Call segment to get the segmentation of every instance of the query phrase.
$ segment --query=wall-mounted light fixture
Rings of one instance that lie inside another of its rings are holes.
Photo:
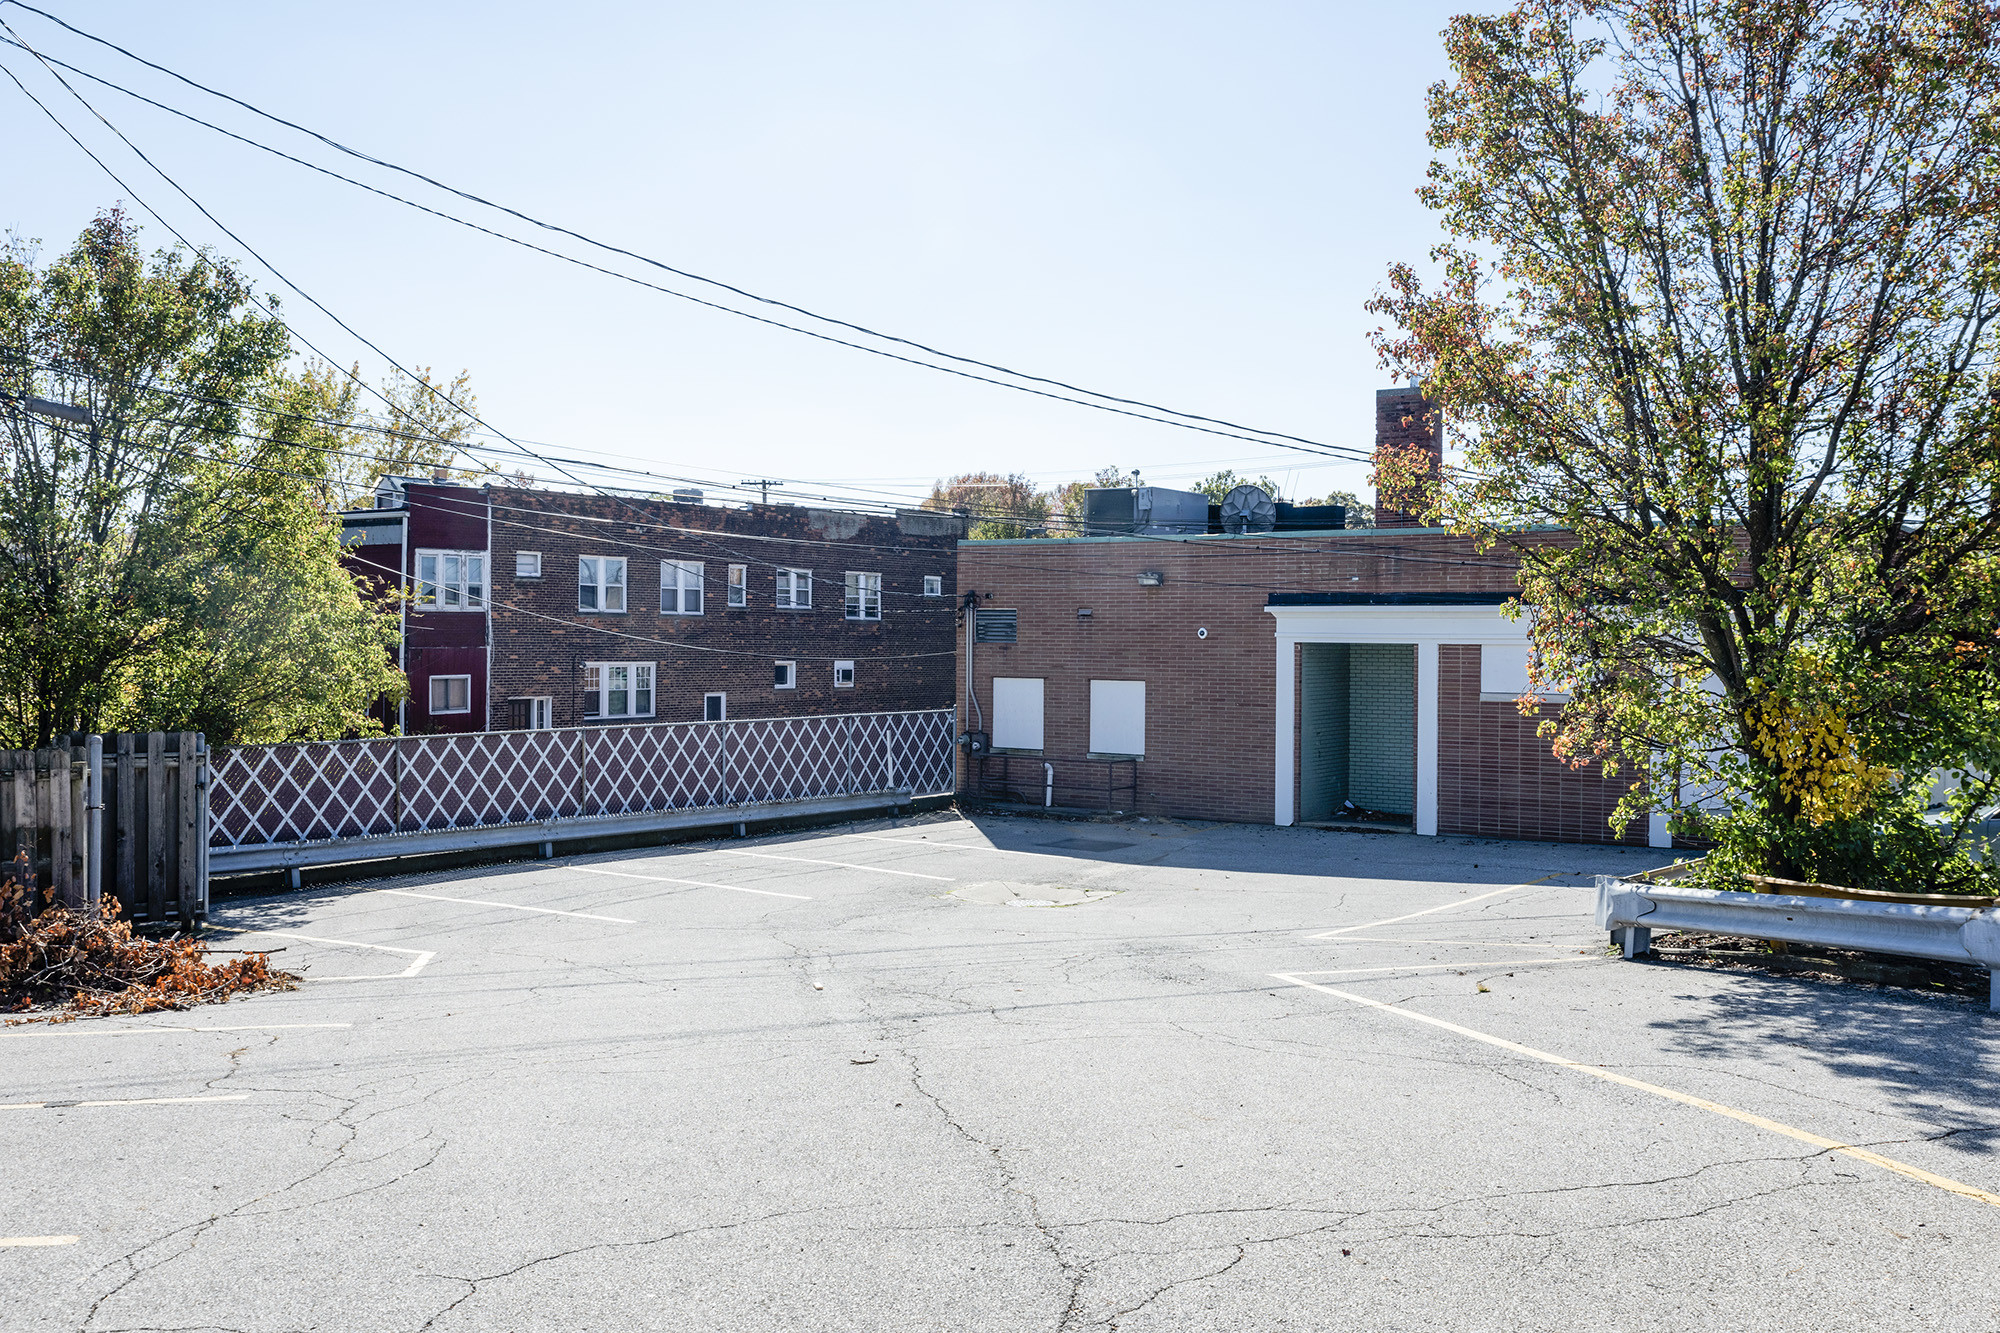
[[[1151,587],[1163,586],[1165,579],[1164,572],[1152,570],[1140,572],[1137,576],[1137,581],[1140,586]]]

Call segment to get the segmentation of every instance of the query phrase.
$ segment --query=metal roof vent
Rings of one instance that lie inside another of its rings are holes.
[[[1233,488],[1224,498],[1219,509],[1223,532],[1233,534],[1267,532],[1274,529],[1277,517],[1276,503],[1264,489],[1254,484],[1244,484]]]

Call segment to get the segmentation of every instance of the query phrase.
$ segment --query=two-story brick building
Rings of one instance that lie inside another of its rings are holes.
[[[378,490],[377,507],[342,516],[353,562],[410,588],[401,653],[411,692],[398,721],[408,733],[944,708],[955,694],[956,546],[964,522],[954,515],[917,510],[878,515],[780,505],[721,506],[688,496],[673,500],[391,479]]]

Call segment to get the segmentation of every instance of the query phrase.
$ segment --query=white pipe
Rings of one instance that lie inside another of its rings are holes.
[[[1053,791],[1054,769],[1052,762],[1045,761],[1045,808],[1052,808],[1053,800]]]

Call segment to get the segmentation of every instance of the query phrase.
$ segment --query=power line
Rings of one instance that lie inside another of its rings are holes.
[[[1364,451],[1194,413],[1100,391],[957,354],[759,294],[684,269],[536,217],[359,150],[181,74],[19,0],[0,0],[35,13],[74,33],[211,96],[234,104],[261,118],[306,135],[346,155],[423,182],[455,196],[505,214],[533,226],[743,298],[944,359],[1104,401],[1088,402],[974,375],[772,320],[641,280],[516,238],[369,185],[223,128],[61,61],[66,69],[195,124],[379,196],[555,258],[717,310],[865,352],[1019,391],[1211,434],[1329,456],[1366,456]],[[1108,406],[1113,403],[1163,414],[1173,421]],[[17,39],[17,44],[43,61],[52,61]]]

